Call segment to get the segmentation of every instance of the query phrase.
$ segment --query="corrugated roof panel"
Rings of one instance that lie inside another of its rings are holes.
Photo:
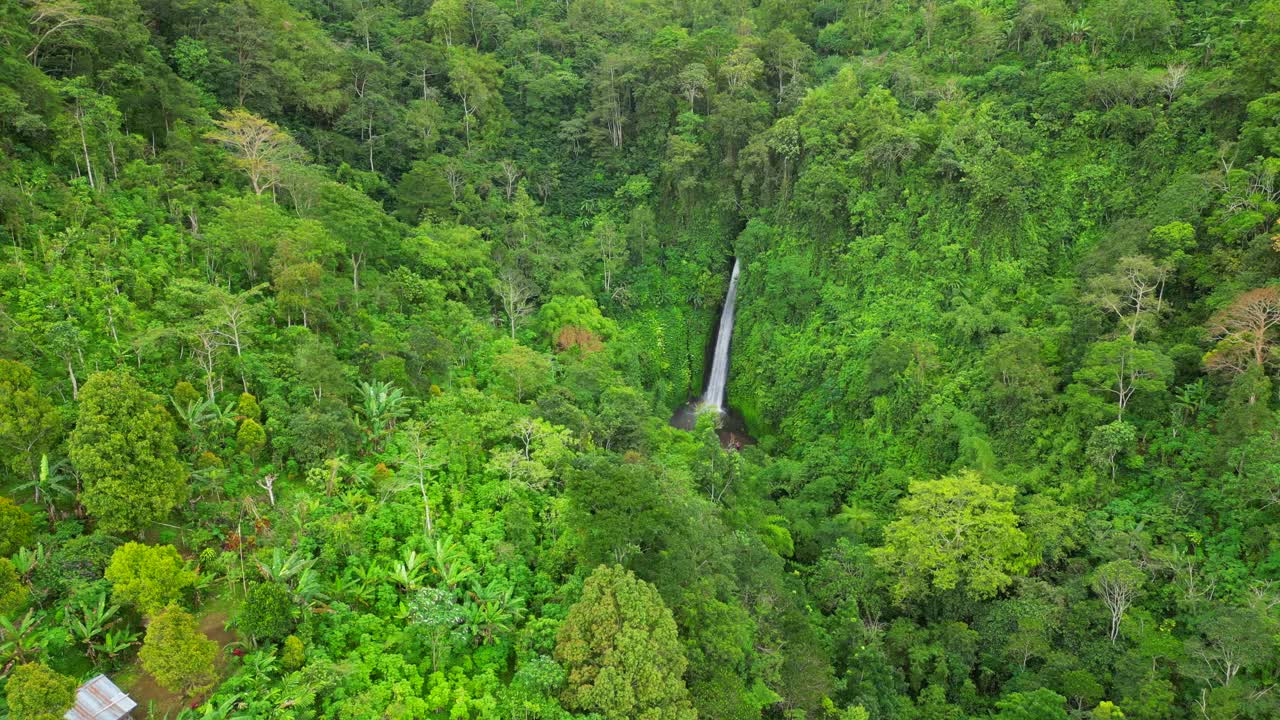
[[[118,720],[137,707],[137,703],[133,700],[104,675],[98,675],[81,686],[77,691],[76,705],[64,714],[64,720]]]

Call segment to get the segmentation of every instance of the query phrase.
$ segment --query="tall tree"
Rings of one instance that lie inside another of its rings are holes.
[[[188,496],[188,470],[177,458],[174,422],[158,398],[144,390],[128,372],[108,371],[94,374],[86,383],[81,394],[76,426],[69,439],[68,448],[71,460],[84,482],[82,503],[102,529],[112,532],[137,532],[165,516]]]
[[[1158,323],[1160,316],[1171,309],[1164,298],[1165,283],[1171,271],[1167,266],[1153,261],[1146,256],[1129,256],[1120,259],[1114,272],[1095,277],[1090,283],[1087,301],[1115,316],[1130,340],[1136,340],[1140,330],[1151,329]]]
[[[586,579],[581,599],[571,607],[557,635],[555,655],[567,670],[567,685],[561,697],[569,709],[599,714],[608,720],[646,718],[652,720],[692,720],[697,716],[690,703],[683,678],[686,662],[674,620],[655,588],[621,567],[600,566]]]
[[[222,118],[214,123],[219,129],[206,133],[206,137],[225,146],[234,154],[237,163],[247,174],[255,194],[260,195],[276,187],[287,164],[300,161],[303,156],[301,149],[289,134],[273,123],[242,108],[223,111]]]
[[[6,458],[8,469],[17,477],[29,480],[38,476],[41,458],[57,443],[61,425],[60,417],[46,394],[40,392],[31,369],[19,362],[0,359],[0,453]]]
[[[1122,619],[1140,591],[1145,578],[1145,573],[1128,560],[1117,560],[1102,565],[1094,572],[1091,584],[1093,589],[1110,611],[1110,624],[1109,635],[1110,641],[1114,644],[1118,636]]]
[[[971,599],[990,598],[1013,581],[1013,575],[1028,571],[1035,563],[1026,535],[1019,528],[1019,519],[1013,510],[1014,488],[985,482],[976,472],[966,471],[939,480],[911,483],[907,497],[899,503],[898,518],[886,527],[884,545],[872,551],[873,558],[893,579],[892,593],[899,602],[931,592],[961,589]]]
[[[1230,306],[1214,316],[1209,323],[1209,331],[1216,342],[1215,346],[1205,357],[1205,365],[1213,370],[1237,374],[1245,372],[1252,366],[1265,367],[1277,342],[1276,329],[1280,327],[1280,287],[1264,287],[1245,292],[1237,297]]]

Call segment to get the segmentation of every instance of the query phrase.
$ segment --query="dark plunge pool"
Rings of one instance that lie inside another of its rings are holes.
[[[756,440],[747,433],[744,419],[735,409],[729,407],[719,413],[717,433],[724,448],[739,448],[746,445],[755,444]],[[703,407],[703,402],[698,399],[687,403],[678,408],[670,420],[670,424],[675,427],[686,430],[692,430],[696,425],[699,409]],[[714,409],[708,409],[703,412],[715,413]]]

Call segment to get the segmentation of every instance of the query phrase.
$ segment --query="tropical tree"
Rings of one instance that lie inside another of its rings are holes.
[[[15,361],[0,359],[0,452],[4,455],[7,468],[19,478],[32,479],[36,476],[41,458],[51,450],[61,430],[61,421],[48,396],[40,391],[36,383],[34,373],[27,366]],[[41,502],[38,494],[35,502]]]
[[[410,600],[410,622],[424,633],[431,650],[432,670],[438,671],[451,648],[463,639],[464,635],[461,627],[466,618],[463,607],[459,605],[451,592],[443,588],[424,588],[417,591]]]
[[[75,703],[78,684],[75,679],[54,671],[43,663],[26,663],[13,668],[5,687],[11,720],[59,720]]]
[[[1216,342],[1214,349],[1205,356],[1205,365],[1213,370],[1238,374],[1245,372],[1252,366],[1265,367],[1270,361],[1271,353],[1276,343],[1275,329],[1280,327],[1280,287],[1265,287],[1249,291],[1238,296],[1231,305],[1214,316],[1209,323],[1209,331]]]
[[[12,555],[21,548],[26,546],[31,542],[34,525],[32,516],[9,498],[0,496],[0,557]]]
[[[1102,565],[1094,571],[1090,585],[1110,611],[1110,624],[1109,635],[1110,641],[1114,644],[1119,634],[1120,626],[1126,612],[1133,603],[1142,586],[1146,576],[1144,572],[1128,560],[1115,560]]]
[[[244,169],[256,196],[276,187],[287,164],[301,161],[303,154],[301,149],[289,134],[273,123],[242,108],[223,111],[221,119],[214,121],[218,129],[207,133],[205,137],[226,146],[235,156],[237,165]]]
[[[672,615],[654,586],[639,579],[623,567],[601,565],[586,579],[581,598],[571,607],[556,637],[555,658],[564,665],[568,679],[561,697],[568,709],[596,713],[609,720],[642,717],[658,720],[692,720],[697,716],[690,703],[683,676],[687,664]]]
[[[108,371],[92,375],[83,387],[76,426],[69,439],[69,455],[84,484],[81,502],[104,530],[118,532],[138,532],[154,521],[164,518],[188,493],[187,470],[177,458],[174,423],[157,398],[141,388],[130,374],[119,371]]]
[[[134,605],[143,615],[150,616],[180,601],[185,590],[195,584],[197,576],[194,571],[187,568],[186,562],[172,545],[152,546],[134,542],[129,542],[117,548],[105,573],[106,579],[112,584],[114,601]]]
[[[215,661],[218,651],[217,644],[200,631],[195,618],[182,609],[171,605],[154,616],[149,624],[139,656],[144,669],[153,676],[161,686],[175,692],[196,694],[210,687],[216,678]]]
[[[872,557],[893,579],[893,595],[900,602],[936,591],[961,590],[973,600],[990,598],[1013,581],[1013,576],[1028,571],[1035,564],[1027,537],[1019,527],[1019,519],[1013,510],[1014,489],[986,482],[976,472],[966,471],[940,480],[911,483],[907,497],[899,503],[898,517],[885,528],[883,547],[872,550]]]
[[[249,591],[237,617],[237,626],[255,640],[276,641],[283,639],[292,630],[294,622],[294,612],[293,593],[287,588],[277,582],[265,582],[254,585]]]

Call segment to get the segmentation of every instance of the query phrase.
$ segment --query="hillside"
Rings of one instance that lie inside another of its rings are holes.
[[[0,706],[15,720],[61,718],[81,681],[106,672],[154,718],[753,720],[1259,720],[1280,715],[1280,112],[1280,1],[1189,0],[757,0],[12,0],[0,9]],[[688,431],[671,426],[672,414],[701,395],[734,262],[739,270],[726,401],[753,441],[721,447],[713,411]]]

